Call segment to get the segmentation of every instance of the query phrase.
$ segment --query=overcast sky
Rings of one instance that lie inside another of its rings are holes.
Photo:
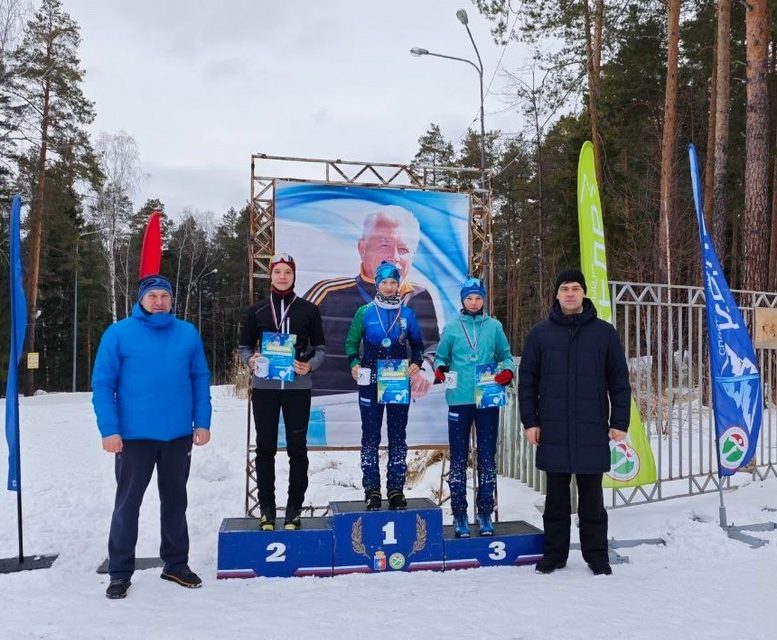
[[[478,86],[476,70],[460,62],[409,55],[409,48],[418,46],[449,55],[474,59],[474,49],[454,12],[464,7],[484,62],[486,88],[494,77],[486,102],[486,128],[512,132],[522,129],[521,117],[504,96],[508,80],[498,66],[513,71],[527,64],[527,50],[514,41],[506,47],[494,44],[489,25],[467,0],[285,0],[201,0],[197,2],[173,0],[63,0],[65,10],[80,24],[82,37],[81,58],[86,74],[83,92],[97,104],[93,133],[126,131],[136,139],[147,178],[135,199],[137,207],[148,197],[160,197],[170,215],[177,216],[184,207],[221,214],[231,206],[241,207],[250,196],[250,155],[259,152],[274,155],[383,162],[409,162],[417,149],[417,140],[433,121],[441,125],[445,137],[457,141],[469,125],[478,127]],[[297,164],[278,170],[283,177],[301,177]]]

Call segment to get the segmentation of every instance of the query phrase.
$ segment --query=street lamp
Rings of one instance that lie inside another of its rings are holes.
[[[481,132],[480,141],[481,189],[486,190],[485,133],[484,110],[483,69],[482,60],[468,24],[468,17],[465,9],[459,9],[456,13],[457,18],[465,27],[471,41],[477,57],[478,65],[468,59],[431,52],[423,48],[415,47],[410,50],[411,55],[419,57],[425,55],[453,60],[463,62],[472,66],[478,74],[479,79],[480,99],[480,126]]]
[[[78,289],[79,243],[80,239],[86,236],[100,233],[104,229],[97,229],[80,233],[76,238],[75,247],[74,287],[73,325],[72,363],[72,392],[76,392],[77,368],[77,337],[78,315]]]
[[[201,332],[201,302],[202,298],[201,293],[202,293],[201,282],[204,278],[210,275],[218,273],[218,269],[215,268],[208,272],[205,272],[199,275],[196,281],[196,285],[198,290],[198,332],[202,333]]]

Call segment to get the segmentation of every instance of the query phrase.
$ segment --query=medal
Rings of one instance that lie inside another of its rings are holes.
[[[397,309],[397,313],[393,321],[390,326],[386,330],[382,317],[380,308],[376,306],[376,310],[379,322],[382,329],[385,335],[384,339],[380,342],[382,347],[387,348],[391,346],[391,339],[388,337],[391,331],[399,319],[401,314],[401,308]]]
[[[476,320],[473,317],[473,335],[471,338],[464,323],[463,317],[460,316],[460,321],[463,332],[469,346],[472,352],[469,357],[469,361],[474,363],[478,361],[478,328]]]

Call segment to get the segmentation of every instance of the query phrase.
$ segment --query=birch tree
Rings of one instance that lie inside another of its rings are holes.
[[[120,239],[129,235],[132,212],[132,197],[139,184],[141,177],[139,153],[134,138],[123,131],[117,134],[101,133],[95,145],[100,168],[104,177],[103,184],[97,189],[93,213],[95,225],[101,229],[102,249],[108,271],[104,281],[108,295],[108,303],[113,323],[118,320],[117,289],[121,286],[117,281],[117,270],[118,250]]]

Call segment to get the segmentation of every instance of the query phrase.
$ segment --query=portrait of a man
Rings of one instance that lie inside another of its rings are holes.
[[[389,205],[376,208],[365,217],[361,236],[356,244],[360,262],[359,273],[354,276],[325,279],[314,284],[304,296],[319,307],[329,347],[328,355],[324,364],[315,374],[315,388],[318,395],[346,392],[356,390],[344,350],[345,337],[351,321],[359,307],[372,301],[375,296],[374,274],[377,267],[382,261],[392,262],[400,269],[400,297],[403,304],[412,308],[420,325],[426,352],[432,354],[439,339],[439,324],[432,298],[428,290],[408,278],[420,239],[420,225],[411,212],[401,206]],[[412,385],[413,397],[419,398],[425,395],[432,383],[431,376],[422,374],[413,378]]]

